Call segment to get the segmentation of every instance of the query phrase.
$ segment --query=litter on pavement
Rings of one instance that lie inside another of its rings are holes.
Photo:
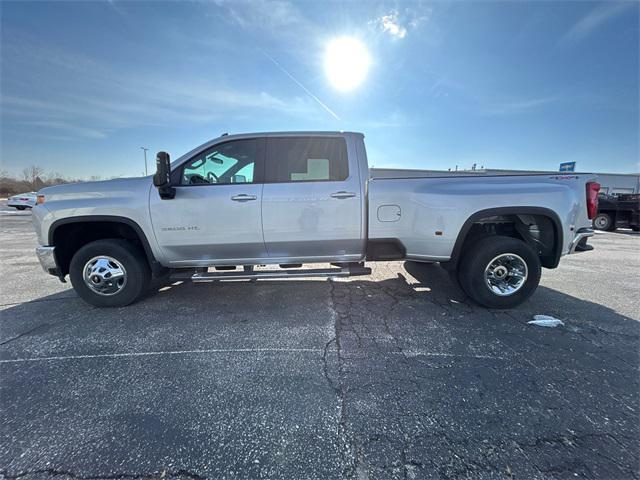
[[[526,323],[533,325],[544,327],[551,327],[564,326],[564,323],[560,320],[551,316],[547,315],[534,315],[534,319]]]

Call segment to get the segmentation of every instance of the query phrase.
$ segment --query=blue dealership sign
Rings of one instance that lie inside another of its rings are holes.
[[[572,162],[566,162],[560,163],[559,170],[561,172],[571,172],[575,171],[576,162]]]

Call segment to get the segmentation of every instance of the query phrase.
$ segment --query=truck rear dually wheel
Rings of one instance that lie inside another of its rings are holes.
[[[99,307],[120,307],[128,305],[136,301],[145,290],[150,280],[150,271],[142,251],[130,242],[120,239],[105,239],[92,242],[79,249],[74,255],[70,264],[69,275],[74,289],[83,300],[92,305]]]
[[[458,278],[463,289],[473,300],[482,305],[491,308],[511,308],[521,303],[529,297],[538,286],[541,274],[541,265],[539,257],[533,249],[523,241],[515,238],[503,236],[489,236],[481,239],[469,247],[459,267]]]

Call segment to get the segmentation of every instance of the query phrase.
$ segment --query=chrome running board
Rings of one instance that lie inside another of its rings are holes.
[[[193,274],[190,278],[194,283],[202,283],[226,280],[269,279],[296,278],[329,277],[344,277],[362,275],[367,275],[371,273],[371,269],[367,267],[357,265],[340,268],[280,270],[266,270],[210,272],[205,272]]]

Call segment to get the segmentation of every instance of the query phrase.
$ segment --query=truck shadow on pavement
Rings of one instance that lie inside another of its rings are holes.
[[[1,430],[0,469],[6,476],[35,472],[49,461],[64,472],[93,477],[128,475],[159,476],[168,465],[181,465],[162,477],[217,477],[242,472],[241,477],[304,478],[565,478],[637,478],[639,425],[637,405],[640,330],[636,321],[607,308],[542,286],[524,305],[510,311],[493,311],[474,305],[450,281],[439,265],[376,264],[372,279],[240,282],[199,285],[180,283],[162,285],[141,302],[123,309],[97,310],[64,292],[3,310],[0,354],[3,396],[2,424],[13,428]],[[565,326],[551,329],[526,324],[538,312],[563,319]],[[145,461],[131,460],[130,451],[138,452]],[[247,451],[262,452],[257,464]],[[214,417],[203,420],[204,412],[215,412]],[[79,442],[85,435],[98,443]],[[316,452],[317,464],[306,452]]]

